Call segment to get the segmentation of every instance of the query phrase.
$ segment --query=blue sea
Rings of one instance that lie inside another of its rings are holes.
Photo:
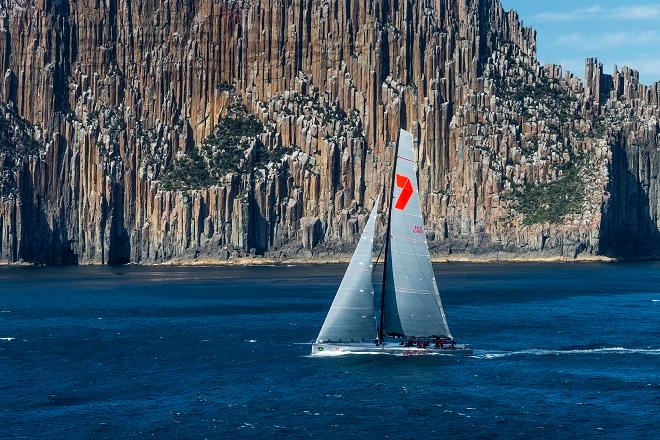
[[[325,358],[310,358],[310,344],[319,330],[345,269],[343,265],[234,268],[210,267],[131,267],[0,268],[0,439],[250,438],[535,439],[658,439],[660,425],[660,263],[631,264],[443,264],[435,267],[450,327],[457,338],[476,347],[474,357],[441,356],[417,358],[371,355]]]

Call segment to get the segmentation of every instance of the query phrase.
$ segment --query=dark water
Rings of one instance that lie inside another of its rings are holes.
[[[365,356],[317,359],[306,356],[311,347],[300,344],[315,338],[341,277],[344,267],[174,268],[0,268],[0,414],[0,438],[229,438],[246,437],[343,438],[604,438],[657,439],[660,419],[660,264],[648,263],[632,265],[444,265],[435,267],[453,334],[478,349],[475,357],[402,358],[386,356]]]

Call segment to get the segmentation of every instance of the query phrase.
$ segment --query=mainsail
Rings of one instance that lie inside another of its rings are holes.
[[[418,189],[416,160],[413,148],[413,138],[411,133],[401,130],[394,173],[394,185],[390,207],[389,233],[386,251],[385,271],[382,300],[381,335],[402,335],[416,337],[443,336],[451,337],[435,280],[425,233],[420,204]]]
[[[350,342],[373,341],[376,337],[376,329],[374,305],[374,293],[372,281],[373,257],[373,242],[378,203],[376,201],[359,242],[317,339],[317,342]]]

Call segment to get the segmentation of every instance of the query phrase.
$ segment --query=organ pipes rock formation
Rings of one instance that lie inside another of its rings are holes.
[[[351,251],[375,197],[386,190],[398,127],[412,131],[419,146],[420,189],[429,241],[435,254],[550,256],[606,255],[624,257],[657,257],[660,244],[658,170],[660,84],[642,86],[637,72],[626,67],[606,75],[597,60],[587,59],[584,82],[554,65],[541,66],[536,57],[536,34],[496,0],[171,0],[0,0],[0,261],[56,264],[145,262],[266,255],[273,258],[316,257]]]

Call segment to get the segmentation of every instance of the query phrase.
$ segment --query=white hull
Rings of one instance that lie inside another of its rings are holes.
[[[350,344],[328,343],[314,343],[312,346],[312,356],[337,356],[355,354],[382,354],[404,356],[452,355],[457,356],[469,356],[473,354],[473,349],[466,345],[457,343],[453,349],[449,347],[439,348],[426,347],[428,348],[407,347],[396,344],[377,345],[372,343],[356,343]]]

